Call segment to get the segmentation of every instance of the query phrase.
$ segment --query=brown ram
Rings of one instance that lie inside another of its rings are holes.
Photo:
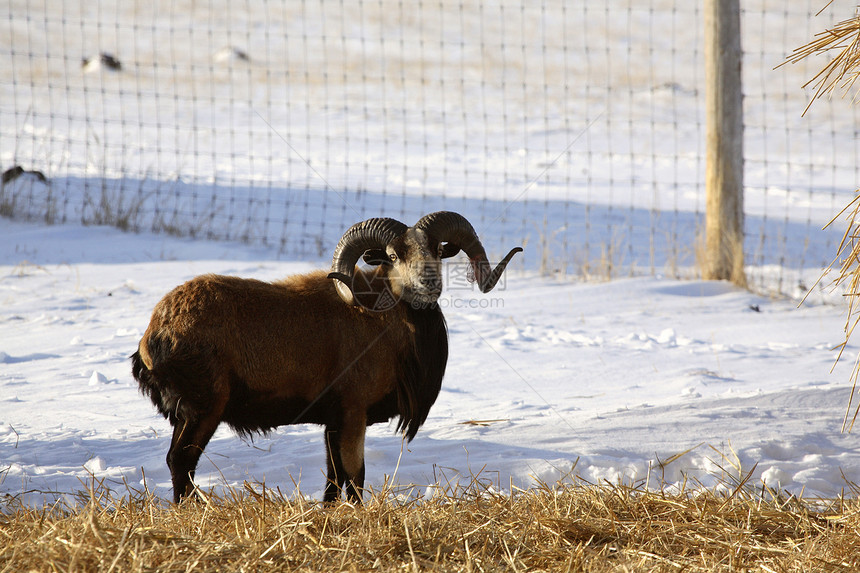
[[[442,289],[441,259],[465,251],[481,292],[492,290],[513,255],[523,249],[515,248],[493,269],[471,224],[457,213],[439,212],[422,217],[412,228],[390,218],[370,219],[350,227],[335,249],[331,273],[319,271],[270,282],[215,275],[199,276],[172,290],[157,304],[137,351],[131,356],[133,376],[174,430],[167,457],[176,503],[192,492],[195,468],[206,445],[222,421],[241,434],[264,433],[281,425],[307,423],[323,424],[328,464],[324,501],[335,501],[345,487],[348,499],[360,503],[364,479],[364,439],[366,426],[399,417],[398,429],[411,441],[425,420],[440,390],[448,356],[447,327],[437,301]],[[354,266],[362,255],[375,269],[361,270]]]

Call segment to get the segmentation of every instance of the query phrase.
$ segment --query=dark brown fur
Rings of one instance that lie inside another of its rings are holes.
[[[175,428],[167,460],[171,472],[176,502],[193,490],[192,480],[199,457],[218,425],[224,421],[240,434],[263,433],[283,424],[313,423],[325,426],[329,479],[324,500],[333,502],[346,485],[349,498],[360,502],[364,478],[363,441],[366,426],[399,417],[398,428],[411,440],[425,420],[439,392],[447,360],[447,331],[442,313],[435,303],[418,309],[402,301],[386,312],[369,312],[360,306],[345,306],[325,272],[321,271],[270,283],[254,280],[212,275],[199,276],[172,290],[156,305],[150,323],[132,359],[132,371],[142,390]],[[382,266],[364,276],[374,290],[387,287],[387,266]]]

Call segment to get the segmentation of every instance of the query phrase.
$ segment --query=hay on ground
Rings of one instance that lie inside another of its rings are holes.
[[[395,495],[389,491],[375,494],[362,508],[343,503],[329,507],[246,484],[246,489],[174,506],[139,491],[117,497],[100,487],[83,496],[79,508],[58,504],[32,509],[8,500],[0,517],[0,571],[282,571],[286,570],[349,571],[387,570],[504,571],[843,571],[860,570],[860,505],[855,499],[810,503],[764,491],[753,495],[738,488],[723,495],[710,491],[672,495],[610,484],[554,486],[502,495],[479,487],[452,495],[439,492],[430,499]]]

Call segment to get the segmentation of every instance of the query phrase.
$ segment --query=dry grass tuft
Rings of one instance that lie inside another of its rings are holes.
[[[812,41],[796,50],[782,65],[798,62],[810,56],[836,54],[805,87],[813,85],[815,92],[804,113],[809,109],[813,102],[826,94],[831,95],[838,90],[848,93],[860,77],[860,7],[858,7],[853,18],[842,21],[825,31],[818,33]],[[839,271],[833,282],[835,287],[844,286],[849,302],[845,328],[845,340],[839,347],[838,362],[860,319],[860,308],[857,304],[860,293],[860,188],[854,198],[825,228],[846,213],[847,228],[834,260],[824,272],[822,278],[827,275],[838,265]],[[860,372],[860,355],[858,355],[851,375],[852,389],[841,431],[851,430],[860,412],[860,402],[852,409],[857,391],[857,383]],[[854,97],[854,103],[860,102],[860,89]]]
[[[844,295],[848,301],[848,309],[844,329],[845,339],[838,347],[837,363],[841,357],[854,331],[860,321],[860,261],[860,190],[858,190],[854,198],[827,226],[832,224],[844,215],[847,221],[846,230],[834,259],[824,272],[819,282],[839,265],[836,277],[832,282],[834,288],[844,288]],[[852,388],[842,428],[842,432],[851,430],[860,412],[860,402],[854,409],[853,416],[851,412],[857,393],[857,382],[860,375],[860,356],[857,357],[851,374]]]
[[[199,571],[250,570],[405,570],[478,571],[510,570],[633,571],[844,571],[860,569],[860,504],[856,500],[807,503],[766,490],[755,494],[736,489],[729,495],[711,491],[673,495],[614,485],[547,486],[506,495],[497,494],[475,482],[468,491],[422,499],[385,492],[373,495],[363,508],[343,503],[328,507],[247,484],[244,490],[173,506],[140,491],[117,498],[102,487],[81,495],[78,507],[56,504],[33,509],[8,501],[0,515],[0,570]]]
[[[817,34],[811,42],[795,50],[785,63],[796,63],[810,56],[828,54],[836,52],[832,58],[804,87],[813,86],[814,95],[804,111],[808,111],[814,101],[826,95],[832,96],[833,92],[840,90],[847,95],[860,77],[860,12],[852,18],[839,22],[831,28]],[[860,89],[853,98],[855,102],[860,101]]]

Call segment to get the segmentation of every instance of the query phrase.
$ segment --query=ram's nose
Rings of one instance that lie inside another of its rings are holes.
[[[420,275],[420,282],[422,289],[428,294],[436,294],[437,296],[442,293],[443,283],[441,269],[441,263],[435,262],[430,263],[424,263]]]

